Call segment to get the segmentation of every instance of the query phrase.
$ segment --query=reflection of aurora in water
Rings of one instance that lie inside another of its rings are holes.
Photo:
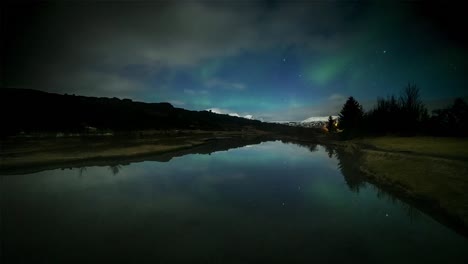
[[[369,184],[362,184],[362,180],[353,177],[339,150],[310,144],[301,146],[279,141],[211,153],[211,155],[195,154],[172,158],[169,162],[148,161],[115,167],[89,167],[85,169],[55,170],[26,175],[4,176],[0,188],[2,194],[1,207],[5,217],[2,222],[2,236],[5,259],[20,255],[28,257],[28,262],[54,257],[59,262],[65,261],[71,253],[79,261],[103,260],[169,262],[257,262],[261,260],[287,262],[329,262],[394,263],[400,261],[430,262],[448,260],[468,260],[466,239],[402,202],[396,202],[388,195]]]

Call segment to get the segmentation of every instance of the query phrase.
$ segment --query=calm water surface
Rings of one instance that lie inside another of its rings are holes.
[[[0,235],[2,263],[134,262],[171,263],[177,262],[218,263],[257,263],[261,261],[288,263],[468,263],[468,240],[415,209],[381,192],[372,185],[353,187],[340,171],[337,158],[329,156],[324,147],[309,148],[278,142],[266,142],[261,144],[204,155],[196,154],[175,158],[168,162],[147,161],[123,166],[54,170],[25,175],[1,176],[0,181],[1,231]]]

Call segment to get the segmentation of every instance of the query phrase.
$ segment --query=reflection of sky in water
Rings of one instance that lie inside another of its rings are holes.
[[[117,259],[134,260],[154,259],[171,262],[177,260],[223,260],[252,261],[260,259],[281,260],[314,261],[354,261],[369,262],[424,261],[435,262],[450,259],[467,259],[467,240],[403,203],[394,203],[387,197],[380,199],[375,188],[367,184],[359,193],[350,191],[337,167],[338,161],[334,158],[329,158],[323,147],[318,146],[314,152],[305,147],[277,142],[267,142],[262,144],[204,155],[196,154],[175,158],[168,162],[143,162],[117,167],[89,167],[85,169],[55,170],[28,175],[3,177],[0,189],[2,194],[1,204],[4,218],[6,248],[20,245],[33,252],[29,255],[48,256],[47,248],[57,248],[57,257],[70,254],[70,247],[79,247],[84,257],[112,255]]]

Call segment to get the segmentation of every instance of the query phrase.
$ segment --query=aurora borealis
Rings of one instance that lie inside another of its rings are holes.
[[[134,2],[108,1],[11,2],[2,4],[2,56],[1,87],[28,88],[60,93],[127,98],[148,102],[167,101],[178,107],[194,110],[212,109],[224,113],[236,113],[242,116],[250,115],[263,120],[300,120],[313,116],[335,115],[347,96],[353,95],[367,107],[378,97],[396,93],[408,82],[416,83],[420,87],[423,98],[428,104],[468,96],[467,79],[468,54],[463,9],[455,3],[434,2],[330,1],[188,1],[138,1]]]

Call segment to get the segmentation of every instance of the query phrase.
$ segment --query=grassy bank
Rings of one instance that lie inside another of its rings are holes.
[[[413,199],[429,203],[463,222],[464,227],[468,227],[468,140],[457,138],[409,137],[380,137],[378,138],[366,138],[349,141],[344,144],[351,149],[359,149],[359,164],[361,171],[365,172],[372,182],[388,187]]]
[[[404,153],[428,156],[463,160],[468,161],[468,139],[466,138],[429,137],[377,137],[373,138],[358,139],[351,141],[359,144],[379,150],[390,152],[400,152]]]

